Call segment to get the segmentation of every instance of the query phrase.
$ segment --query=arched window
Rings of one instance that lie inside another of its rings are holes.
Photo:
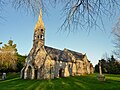
[[[39,40],[39,35],[37,37]]]
[[[30,79],[32,78],[32,70],[31,66],[29,66],[27,72],[27,78]]]
[[[65,71],[61,68],[60,67],[59,73],[59,77],[63,77],[64,72],[62,71]]]
[[[43,33],[40,37],[41,40],[45,39],[44,38]]]

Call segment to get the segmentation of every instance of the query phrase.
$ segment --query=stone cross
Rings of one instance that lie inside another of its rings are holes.
[[[105,81],[105,75],[102,74],[101,61],[99,59],[99,73],[101,74],[97,75],[98,80],[101,81]]]
[[[100,59],[99,61],[99,72],[101,76],[102,74],[101,63]]]

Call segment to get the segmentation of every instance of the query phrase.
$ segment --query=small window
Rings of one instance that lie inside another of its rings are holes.
[[[34,35],[35,40],[36,39],[36,35]]]
[[[37,37],[39,40],[39,35]]]
[[[43,32],[43,29],[41,29],[41,32]]]
[[[40,37],[43,41],[44,37],[42,34]]]

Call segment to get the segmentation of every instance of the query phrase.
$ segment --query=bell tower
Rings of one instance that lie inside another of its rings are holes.
[[[34,36],[33,45],[45,46],[44,45],[45,41],[45,29],[44,24],[42,18],[42,10],[41,8],[40,13],[38,20],[34,29]]]
[[[37,78],[37,79],[41,78],[41,72],[42,74],[41,68],[44,63],[44,62],[46,59],[46,51],[44,47],[45,39],[45,29],[44,24],[42,18],[42,9],[40,9],[40,12],[37,23],[36,24],[34,30],[33,45],[32,49],[31,50],[28,55],[28,56],[25,61],[25,65],[21,71],[21,78],[28,79],[26,78],[32,79]]]

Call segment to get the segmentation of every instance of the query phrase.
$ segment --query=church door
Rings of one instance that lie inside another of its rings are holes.
[[[37,79],[37,74],[38,70],[35,70],[35,79]]]
[[[31,66],[29,66],[27,71],[27,75],[28,77],[26,78],[31,79],[32,77],[32,70]]]
[[[63,77],[63,69],[60,69],[59,72],[59,77]]]

